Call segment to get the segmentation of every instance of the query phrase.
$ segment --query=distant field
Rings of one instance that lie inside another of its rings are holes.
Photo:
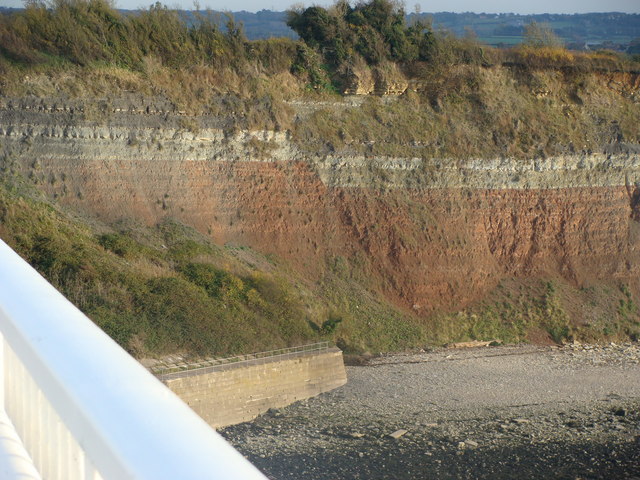
[[[497,45],[502,44],[510,46],[515,45],[521,43],[522,39],[521,37],[507,36],[481,36],[477,39],[482,43],[490,45]]]
[[[448,30],[458,35],[464,35],[471,29],[477,36],[481,42],[493,45],[501,43],[505,45],[512,45],[522,42],[524,27],[532,22],[548,25],[565,43],[577,43],[600,44],[609,42],[619,49],[624,49],[631,41],[640,37],[640,15],[634,14],[610,13],[598,13],[574,15],[559,15],[553,14],[531,15],[498,14],[488,15],[468,13],[459,14],[444,13],[423,13],[420,17],[430,19],[436,29]]]

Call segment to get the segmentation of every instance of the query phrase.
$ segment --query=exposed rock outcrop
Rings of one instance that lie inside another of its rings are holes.
[[[372,288],[401,307],[426,315],[436,309],[460,308],[484,296],[504,277],[559,276],[577,285],[596,280],[620,280],[634,284],[640,276],[640,226],[637,213],[637,195],[633,187],[640,179],[640,155],[631,149],[615,154],[577,155],[525,161],[502,159],[477,159],[462,162],[444,159],[324,156],[309,159],[281,132],[242,132],[232,135],[212,126],[193,130],[179,126],[176,114],[111,112],[109,121],[101,124],[79,119],[69,110],[9,109],[6,105],[0,120],[1,166],[23,173],[50,196],[67,205],[112,222],[130,215],[150,224],[172,216],[211,236],[216,242],[248,245],[262,252],[276,254],[310,278],[317,278],[332,258],[354,259]]]

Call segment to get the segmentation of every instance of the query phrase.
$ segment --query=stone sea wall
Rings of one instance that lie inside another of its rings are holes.
[[[307,352],[256,360],[201,370],[193,370],[161,377],[164,383],[208,423],[215,428],[222,427],[248,421],[272,408],[280,408],[297,401],[309,398],[336,388],[345,384],[347,379],[341,351],[335,347],[325,351]]]

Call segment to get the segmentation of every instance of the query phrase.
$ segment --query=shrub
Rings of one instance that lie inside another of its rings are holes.
[[[428,50],[432,44],[432,34],[430,25],[418,22],[410,27],[406,26],[404,9],[398,3],[387,0],[373,0],[357,4],[353,7],[343,0],[330,9],[317,6],[287,12],[287,23],[302,39],[310,47],[320,51],[334,68],[358,55],[362,56],[368,63],[374,65],[386,60],[405,62],[428,57]]]
[[[523,45],[534,48],[551,48],[551,49],[563,47],[563,42],[553,31],[548,25],[535,22],[532,22],[524,27],[524,40]]]
[[[86,65],[101,60],[141,71],[143,57],[153,55],[160,59],[164,64],[179,68],[202,61],[213,62],[220,58],[244,58],[246,40],[240,24],[235,23],[230,15],[227,20],[226,33],[220,31],[218,18],[210,12],[205,14],[196,13],[192,20],[187,20],[176,10],[170,9],[158,2],[133,15],[122,14],[113,8],[107,0],[56,0],[50,4],[36,1],[28,3],[24,11],[3,17],[0,25],[1,53],[14,60],[31,63],[46,59],[42,54],[60,56],[80,65]]]
[[[219,299],[228,298],[237,299],[241,299],[245,297],[245,286],[242,280],[238,277],[225,271],[219,269],[209,264],[188,263],[182,270],[183,274],[193,283],[205,289],[210,296]]]
[[[98,243],[104,248],[123,258],[131,258],[134,256],[135,248],[135,244],[133,240],[126,235],[114,233],[100,235],[98,238]]]

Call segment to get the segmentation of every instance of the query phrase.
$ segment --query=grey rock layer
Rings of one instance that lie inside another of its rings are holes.
[[[256,131],[229,132],[220,127],[188,127],[189,119],[178,112],[159,111],[154,107],[148,114],[141,108],[114,108],[101,122],[84,120],[78,112],[83,106],[58,106],[12,103],[6,100],[0,107],[0,157],[5,164],[15,162],[23,165],[36,161],[49,162],[53,161],[80,162],[87,160],[109,161],[130,159],[169,163],[191,161],[251,162],[256,161],[279,162],[305,162],[311,164],[325,185],[337,187],[358,187],[423,189],[456,188],[483,189],[544,189],[633,185],[640,180],[640,152],[633,145],[607,149],[612,153],[577,154],[525,161],[505,158],[460,160],[427,158],[400,158],[373,156],[326,155],[310,156],[298,148],[286,132]],[[197,117],[196,125],[223,123]]]

